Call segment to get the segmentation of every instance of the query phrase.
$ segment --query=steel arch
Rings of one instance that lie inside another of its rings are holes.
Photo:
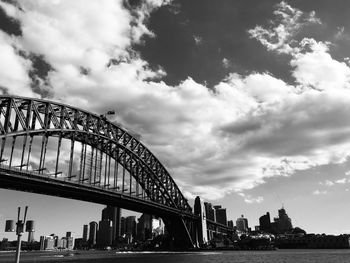
[[[75,142],[80,142],[82,146],[82,155],[84,146],[88,145],[102,152],[115,160],[128,171],[145,192],[150,201],[154,202],[191,214],[192,210],[182,193],[166,169],[154,155],[143,144],[124,128],[108,120],[102,115],[97,115],[81,109],[52,101],[14,96],[0,96],[0,137],[1,141],[0,160],[2,164],[6,139],[12,138],[12,148],[9,165],[10,169],[12,164],[12,156],[15,143],[17,137],[23,137],[22,152],[20,171],[25,164],[24,153],[27,149],[29,158],[31,143],[27,143],[27,139],[32,140],[34,136],[42,136],[42,146],[38,174],[43,173],[45,158],[48,137],[58,137],[58,155],[59,157],[60,145],[62,138],[70,140],[73,149]],[[72,177],[72,155],[67,176]],[[84,180],[84,174],[80,169],[79,180]],[[57,158],[55,177],[57,175],[58,157]],[[90,177],[90,184],[95,187]],[[108,191],[115,191],[108,187]]]

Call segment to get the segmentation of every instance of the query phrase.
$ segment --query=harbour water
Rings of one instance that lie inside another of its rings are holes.
[[[21,256],[21,262],[31,262],[35,263],[44,262],[73,262],[116,263],[178,263],[180,262],[191,263],[279,263],[350,263],[350,249],[343,250],[325,249],[323,250],[287,250],[265,251],[218,251],[196,252],[119,252],[111,251],[63,252],[24,252]],[[0,253],[0,262],[13,262],[14,254],[10,252],[6,253]]]

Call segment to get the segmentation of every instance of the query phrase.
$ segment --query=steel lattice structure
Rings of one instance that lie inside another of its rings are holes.
[[[1,142],[0,157],[1,167],[19,173],[27,173],[49,178],[53,180],[60,180],[71,181],[86,187],[100,188],[108,192],[115,192],[148,202],[156,203],[163,207],[167,207],[185,214],[192,214],[192,209],[169,173],[156,157],[134,136],[124,128],[107,120],[106,116],[94,114],[78,108],[46,100],[9,96],[0,96],[0,134]],[[61,171],[61,164],[67,164],[67,170]],[[46,166],[49,162],[53,168],[49,170]],[[54,142],[49,141],[54,138]]]

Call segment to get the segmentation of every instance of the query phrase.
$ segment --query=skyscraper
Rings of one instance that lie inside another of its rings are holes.
[[[147,214],[142,214],[140,218],[138,219],[137,230],[137,238],[142,241],[144,241],[152,237],[152,216]]]
[[[236,225],[238,230],[242,232],[248,232],[248,221],[245,217],[244,219],[244,215],[240,215],[242,216],[236,220]]]
[[[215,210],[213,208],[211,203],[205,202],[204,201],[204,205],[206,214],[206,218],[212,221],[216,221],[215,212]]]
[[[234,226],[233,220],[229,220],[228,223],[228,227],[232,228],[233,230]]]
[[[108,206],[102,210],[102,221],[107,220],[113,221],[112,222],[112,239],[114,243],[116,241],[121,234],[121,209],[118,207]]]
[[[131,236],[136,237],[136,217],[134,216],[128,216],[125,221],[126,227],[126,234],[133,235]]]
[[[271,224],[270,215],[268,211],[266,214],[266,215],[261,216],[259,219],[259,224],[260,228],[258,228],[262,231],[271,231]]]
[[[126,222],[125,217],[121,217],[121,221],[120,219],[121,223],[120,232],[120,236],[124,236],[126,232]]]
[[[97,244],[99,247],[103,247],[112,245],[112,229],[113,229],[112,225],[112,221],[108,220],[101,220],[99,223],[99,227],[97,235]]]
[[[278,210],[278,218],[276,218],[274,219],[275,223],[275,225],[277,228],[277,233],[284,233],[293,229],[291,220],[288,216],[283,206],[282,208]]]
[[[89,242],[91,246],[96,245],[97,234],[98,226],[97,222],[93,221],[89,223],[90,228],[89,237]]]
[[[219,206],[214,206],[215,210],[215,212],[216,222],[224,225],[227,226],[227,220],[226,209],[221,207],[221,206],[217,205]]]
[[[82,238],[83,242],[87,242],[88,238],[88,225],[84,225],[83,228],[83,237]]]

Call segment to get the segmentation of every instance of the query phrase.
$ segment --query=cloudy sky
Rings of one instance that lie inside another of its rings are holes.
[[[0,2],[0,89],[2,93],[49,99],[73,105],[101,114],[115,108],[118,114],[110,118],[142,135],[142,140],[165,165],[191,203],[196,194],[215,204],[221,204],[228,209],[228,217],[234,220],[242,214],[248,217],[251,226],[258,225],[258,217],[268,211],[274,216],[283,203],[294,225],[304,228],[307,232],[326,233],[350,233],[350,227],[348,203],[350,198],[350,33],[349,2],[344,0],[277,1],[245,0],[158,0],[92,1],[36,0],[18,1],[4,0]],[[3,231],[4,220],[15,216],[17,206],[28,204],[42,234],[59,233],[70,229],[80,235],[83,224],[99,219],[101,206],[51,197],[4,190],[0,190],[0,239]]]

